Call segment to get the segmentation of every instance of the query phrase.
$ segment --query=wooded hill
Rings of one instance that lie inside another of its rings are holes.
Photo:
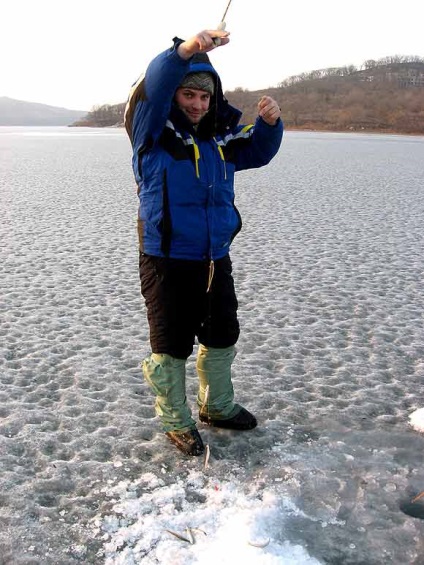
[[[243,112],[243,123],[253,122],[257,114],[256,108],[258,99],[265,94],[272,96],[280,105],[286,129],[298,129],[340,131],[367,131],[414,134],[424,134],[424,58],[407,56],[393,56],[378,60],[367,60],[359,69],[354,66],[322,69],[287,78],[274,88],[256,91],[239,88],[225,93],[229,102]],[[94,126],[98,127],[122,125],[125,103],[115,105],[106,105],[93,108],[86,117],[75,125]]]

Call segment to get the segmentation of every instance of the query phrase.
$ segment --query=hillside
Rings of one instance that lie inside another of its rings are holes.
[[[0,126],[64,126],[69,125],[84,116],[87,112],[74,110],[13,99],[6,97],[0,97]]]
[[[358,70],[354,67],[325,69],[289,78],[282,82],[278,87],[256,92],[241,90],[226,93],[230,102],[242,110],[244,120],[252,121],[256,114],[256,101],[263,94],[268,94],[275,98],[281,107],[284,121],[288,128],[342,131],[374,131],[398,133],[424,134],[424,59],[406,62],[397,62],[395,58],[387,58],[379,62],[371,61],[364,64],[366,68]]]
[[[244,123],[253,121],[256,116],[256,104],[261,95],[268,94],[274,97],[281,107],[283,119],[287,129],[306,129],[336,131],[367,131],[414,134],[424,134],[424,59],[413,56],[392,56],[377,61],[371,60],[365,61],[360,69],[353,66],[317,70],[288,78],[274,88],[258,91],[251,91],[241,88],[225,93],[230,103],[242,110]],[[104,126],[122,125],[125,103],[120,104],[100,106],[94,109],[75,125]]]

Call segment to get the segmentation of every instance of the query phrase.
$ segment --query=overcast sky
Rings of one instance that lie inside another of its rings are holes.
[[[88,110],[99,104],[124,102],[131,85],[155,55],[169,46],[174,35],[186,38],[204,29],[217,27],[229,0],[0,0],[0,18],[2,25],[0,37],[0,95],[74,109]],[[231,38],[230,44],[213,52],[210,58],[223,79],[224,89],[230,90],[239,86],[253,90],[274,86],[289,76],[316,69],[353,64],[358,66],[368,59],[376,59],[394,54],[424,56],[424,41],[423,28],[424,0],[408,0],[388,2],[384,0],[359,0],[344,2],[333,0],[290,0],[232,0],[226,19]]]

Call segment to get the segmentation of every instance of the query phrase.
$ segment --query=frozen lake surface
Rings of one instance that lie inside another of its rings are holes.
[[[268,168],[238,174],[236,201],[245,225],[233,244],[232,255],[242,331],[234,367],[236,398],[258,416],[258,429],[244,433],[198,427],[212,454],[205,470],[203,458],[187,458],[171,447],[161,432],[153,411],[153,398],[142,378],[139,363],[149,353],[148,330],[139,289],[136,227],[137,201],[128,140],[122,130],[0,128],[0,565],[74,565],[79,564],[242,565],[423,565],[424,557],[424,414],[424,343],[424,137],[298,132],[286,132],[280,153]],[[196,379],[193,355],[188,362],[188,395],[194,409]],[[195,543],[180,540],[167,529],[189,538],[191,528]]]

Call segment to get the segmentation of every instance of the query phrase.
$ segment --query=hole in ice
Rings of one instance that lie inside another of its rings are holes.
[[[400,510],[405,514],[411,517],[422,519],[424,519],[424,502],[421,500],[413,502],[410,499],[401,501],[400,506]]]

